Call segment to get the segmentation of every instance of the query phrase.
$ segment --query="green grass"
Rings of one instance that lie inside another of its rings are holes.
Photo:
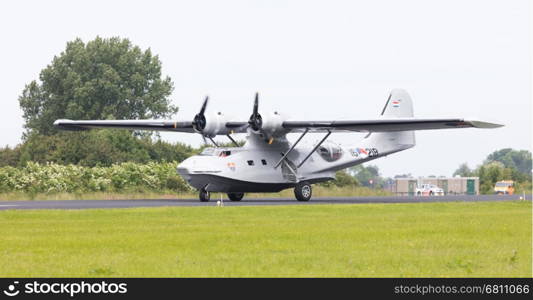
[[[180,192],[176,192],[169,190],[164,190],[160,191],[143,192],[135,191],[109,192],[65,193],[45,193],[31,194],[23,192],[14,192],[0,193],[0,201],[40,200],[110,200],[133,199],[173,199],[198,198],[198,192],[192,192],[188,193]],[[390,196],[393,194],[383,189],[373,189],[365,187],[326,187],[315,185],[313,188],[313,197],[324,197],[328,196],[332,197],[347,196]],[[288,189],[278,193],[250,193],[246,194],[246,198],[273,197],[289,197],[293,198],[294,194],[292,189]],[[211,196],[212,199],[220,199],[220,193],[213,193]],[[225,200],[228,197],[224,194]]]
[[[324,205],[233,207],[229,203],[224,207],[175,207],[96,210],[0,210],[0,275],[10,277],[157,277],[161,276],[180,277],[212,276],[243,277],[265,276],[372,277],[434,277],[531,277],[532,271],[532,208],[530,200],[511,202],[474,202],[395,204]]]

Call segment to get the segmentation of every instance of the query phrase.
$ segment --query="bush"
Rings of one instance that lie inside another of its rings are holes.
[[[360,185],[360,184],[357,179],[346,172],[346,171],[342,170],[344,171],[340,171],[336,172],[335,176],[335,180],[319,183],[320,186],[327,187],[356,187]]]
[[[140,192],[170,190],[178,192],[188,192],[193,190],[176,172],[177,162],[161,163],[151,162],[147,164],[130,163],[115,164],[109,167],[87,167],[72,165],[61,165],[53,163],[42,164],[30,162],[25,167],[17,168],[8,166],[0,168],[0,192],[26,192],[31,194],[42,193],[56,193],[65,192],[74,193],[108,191],[118,192],[125,191],[136,191]]]

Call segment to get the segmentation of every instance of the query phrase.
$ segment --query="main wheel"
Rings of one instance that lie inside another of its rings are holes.
[[[300,182],[295,186],[294,191],[295,196],[298,201],[308,201],[311,199],[312,193],[312,185],[306,182]]]
[[[238,201],[242,200],[242,199],[244,195],[244,193],[227,193],[228,198],[232,201]]]
[[[202,188],[199,192],[199,198],[201,202],[206,202],[210,200],[210,192]]]

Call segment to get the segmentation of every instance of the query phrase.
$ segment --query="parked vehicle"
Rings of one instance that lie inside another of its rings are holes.
[[[500,181],[496,182],[494,189],[494,193],[497,194],[503,195],[504,194],[512,195],[514,192],[514,182],[511,180],[502,180],[504,181]]]
[[[416,191],[416,195],[419,196],[441,196],[445,195],[443,189],[433,184],[423,184],[419,187],[417,187]]]

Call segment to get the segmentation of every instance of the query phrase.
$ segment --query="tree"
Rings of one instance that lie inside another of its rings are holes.
[[[133,46],[129,40],[116,37],[105,39],[98,37],[86,44],[80,38],[67,43],[66,49],[58,56],[54,57],[52,63],[40,72],[39,83],[35,80],[26,85],[19,99],[25,121],[25,138],[31,133],[50,135],[57,132],[53,125],[54,120],[63,118],[76,119],[136,119],[168,117],[177,112],[177,107],[171,105],[169,97],[173,89],[173,83],[169,77],[161,78],[161,63],[157,55],[153,55],[149,49],[143,51],[137,46]]]
[[[350,186],[352,187],[359,186],[359,183],[356,178],[355,178],[346,172],[346,171],[343,170],[341,171],[336,172],[335,180],[333,184],[339,187]]]
[[[0,149],[0,167],[9,166],[17,166],[20,156],[20,146],[17,146],[13,148],[10,148],[7,146],[2,149]]]
[[[459,166],[459,167],[453,174],[453,176],[469,177],[473,176],[473,171],[468,167],[467,163],[464,163]]]
[[[376,166],[370,165],[366,167],[362,165],[358,165],[348,169],[348,172],[354,176],[356,180],[364,186],[371,187],[383,187],[385,180],[380,176],[378,167]]]
[[[53,162],[60,164],[77,164],[85,166],[109,166],[115,163],[129,162],[146,163],[151,161],[162,162],[181,161],[193,154],[195,149],[180,143],[173,144],[149,137],[137,137],[126,131],[106,129],[79,132],[60,132],[51,136],[31,134],[20,147],[20,160],[14,165],[24,166],[31,161],[41,163]],[[2,156],[2,151],[0,151],[0,159]]]
[[[520,172],[526,174],[530,175],[532,170],[532,156],[530,151],[524,150],[514,150],[510,148],[506,148],[494,152],[488,155],[487,160],[486,158],[485,163],[489,163],[494,161],[501,162],[505,167],[510,168],[514,168]]]
[[[345,170],[340,170],[335,173],[335,179],[332,181],[327,181],[319,183],[318,185],[325,187],[334,187],[332,186],[341,187],[358,187],[360,184],[355,177],[354,177]]]
[[[454,175],[467,176],[475,176],[479,177],[480,185],[480,193],[487,194],[493,193],[495,183],[502,180],[511,180],[515,182],[516,191],[530,190],[531,184],[531,162],[532,164],[531,152],[524,150],[514,150],[510,148],[495,151],[487,156],[483,164],[479,165],[475,170],[471,170],[466,163],[461,164],[458,169],[454,172]]]

